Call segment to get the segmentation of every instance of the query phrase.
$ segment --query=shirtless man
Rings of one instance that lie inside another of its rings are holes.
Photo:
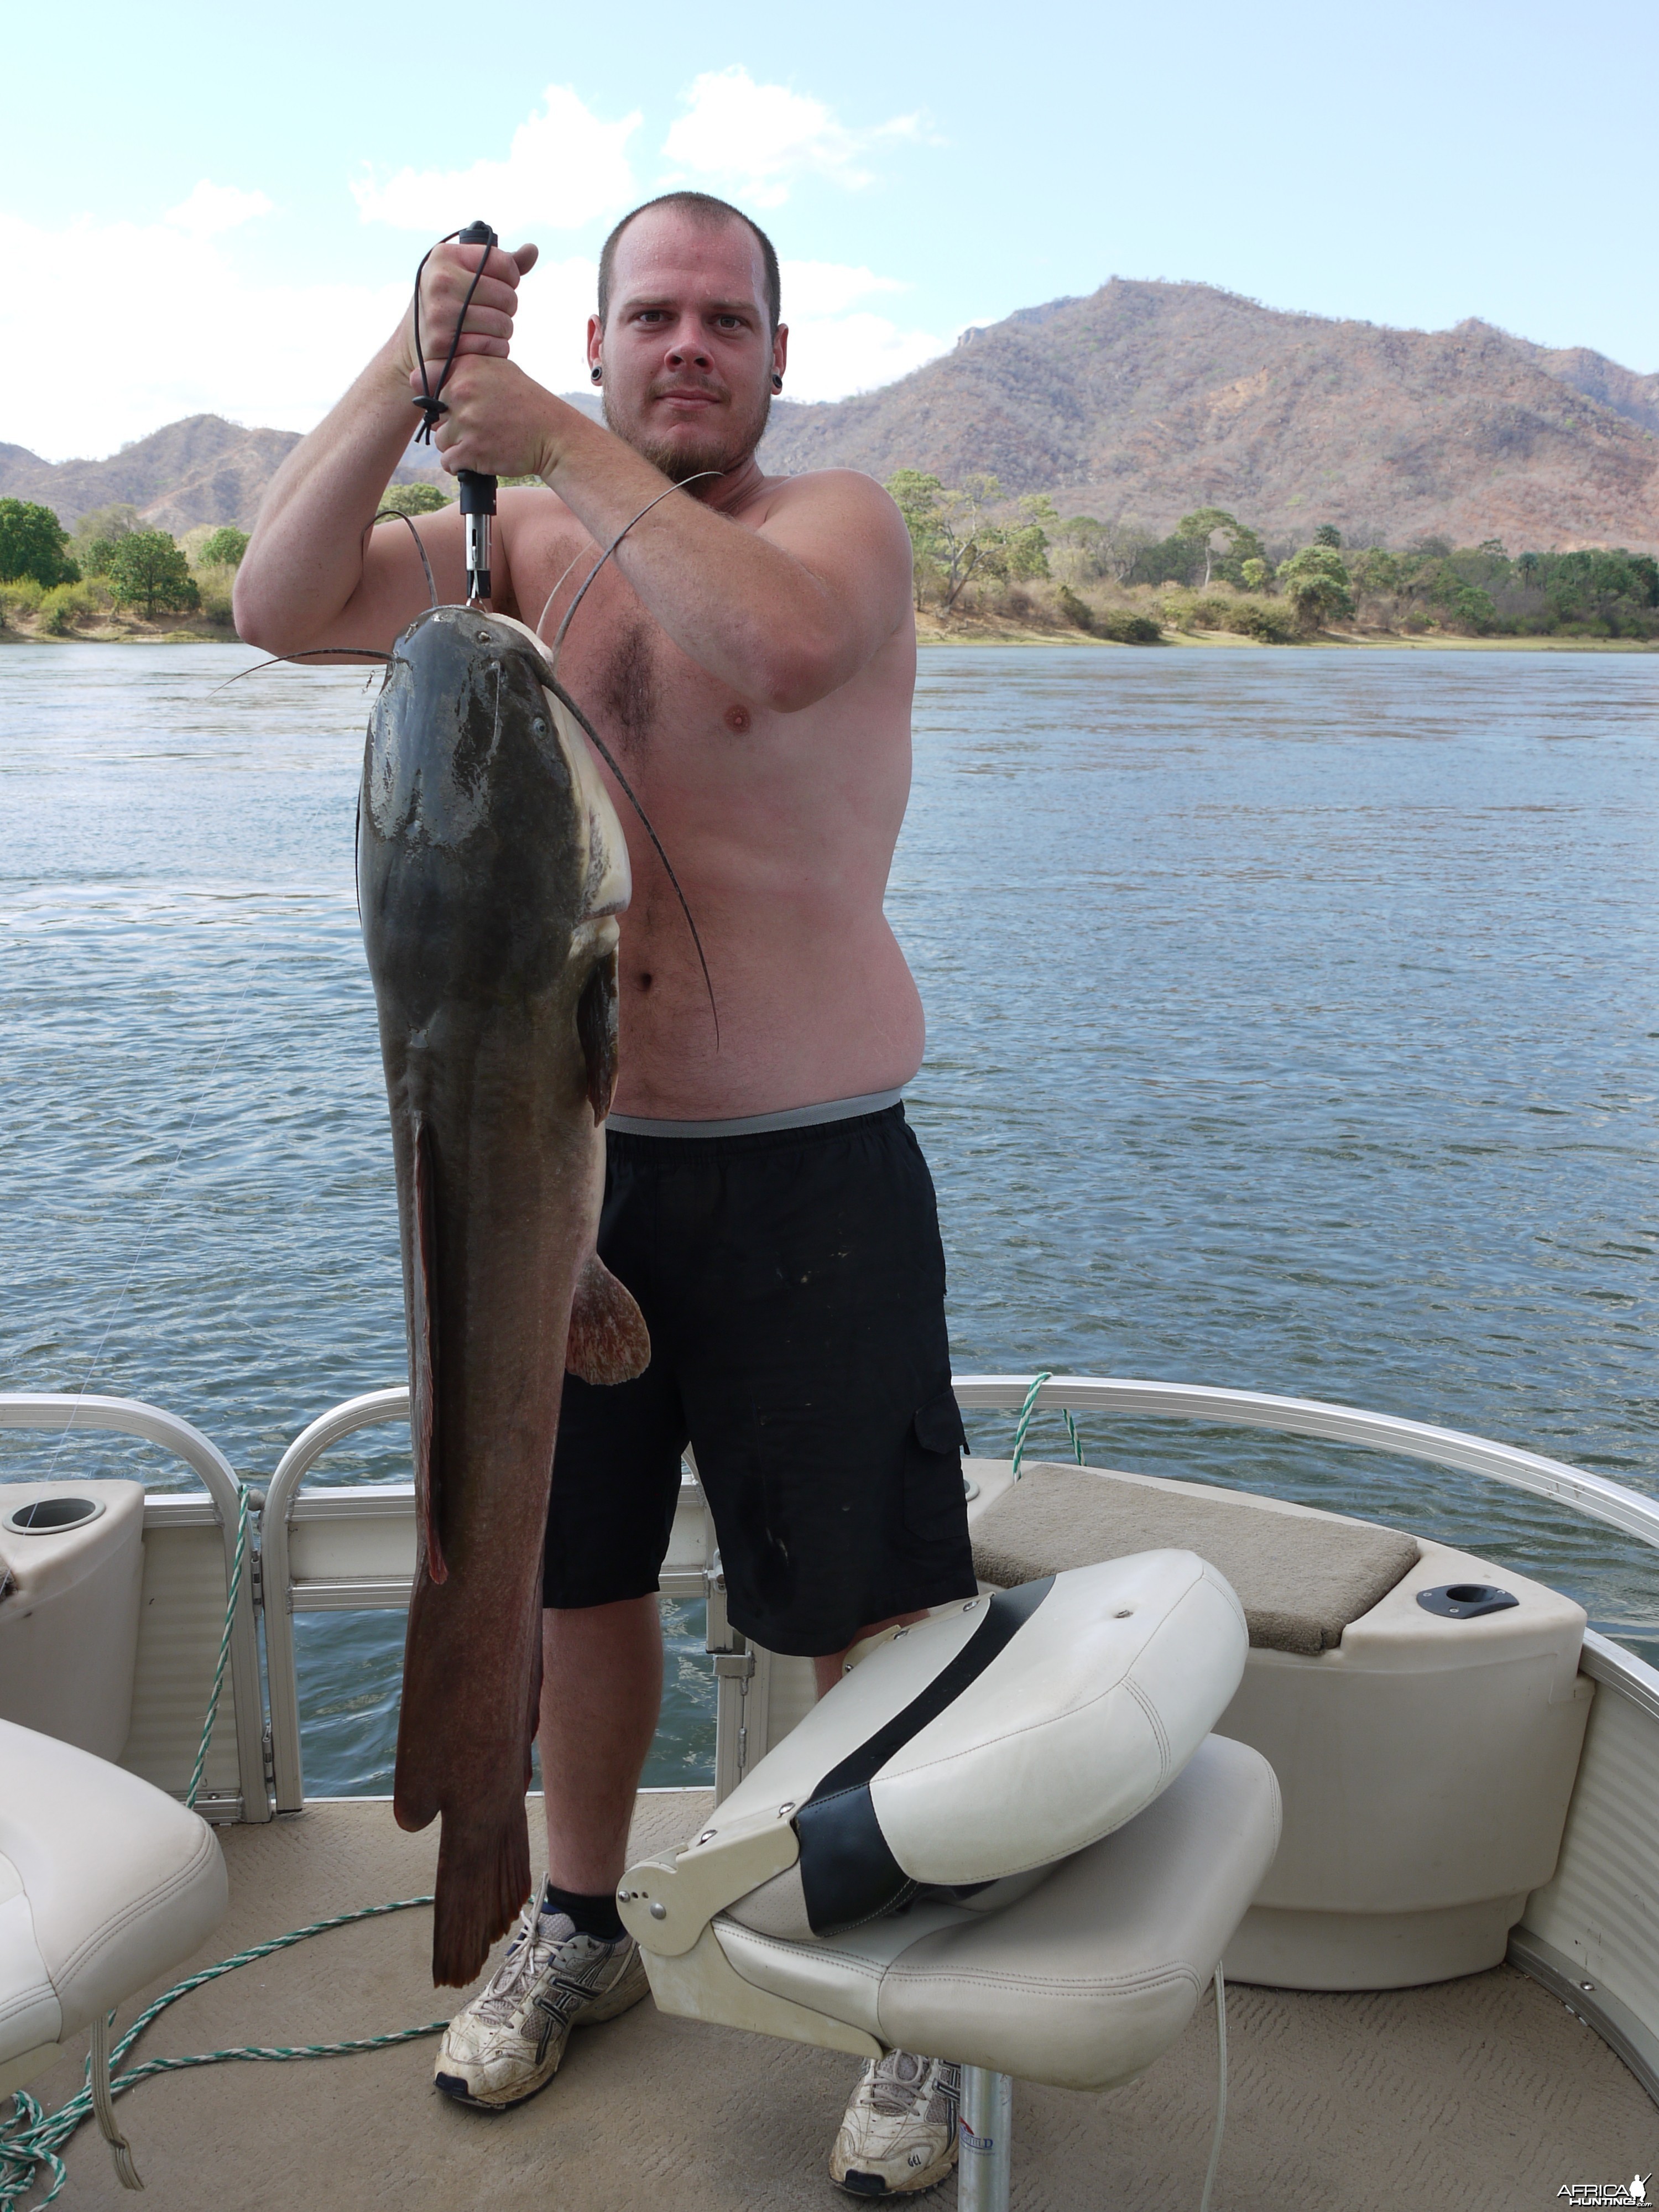
[[[961,1420],[950,1389],[942,1256],[931,1182],[898,1097],[923,1055],[923,1010],[882,903],[908,789],[915,649],[909,539],[896,508],[873,480],[849,471],[769,479],[753,457],[787,362],[775,252],[747,216],[704,195],[676,192],[634,212],[606,241],[586,349],[608,428],[536,384],[508,356],[519,285],[537,250],[492,251],[467,314],[436,440],[446,467],[541,479],[500,495],[492,603],[550,635],[599,551],[670,485],[683,485],[632,527],[574,619],[558,673],[619,759],[676,866],[702,935],[719,1005],[719,1043],[684,915],[629,805],[612,790],[630,848],[635,900],[622,921],[620,1081],[609,1128],[601,1252],[646,1313],[654,1357],[639,1381],[605,1391],[567,1377],[546,1546],[542,1752],[550,1873],[493,1981],[450,2025],[435,2064],[438,2087],[465,2102],[503,2110],[550,2081],[574,2025],[614,2016],[646,1991],[642,1965],[614,1909],[636,1787],[658,1716],[662,1662],[657,1584],[689,1441],[715,1515],[732,1623],[764,1648],[815,1657],[821,1693],[860,1635],[974,1591],[960,1475]],[[269,650],[389,645],[428,600],[407,532],[368,526],[416,422],[414,327],[408,318],[329,416],[289,457],[269,492],[236,585],[240,634]],[[956,2153],[955,2067],[899,2053],[866,2068],[833,2153],[831,2177],[860,2195],[917,2190],[942,2179]],[[478,247],[439,246],[426,267],[420,328],[441,359],[478,261]],[[417,523],[444,600],[465,598],[461,522],[454,507]]]

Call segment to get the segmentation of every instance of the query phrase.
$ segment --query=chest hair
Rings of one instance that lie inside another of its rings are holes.
[[[629,750],[636,754],[642,750],[656,714],[658,682],[649,641],[644,625],[635,624],[622,633],[611,653],[605,677],[605,702],[616,730],[628,741]]]

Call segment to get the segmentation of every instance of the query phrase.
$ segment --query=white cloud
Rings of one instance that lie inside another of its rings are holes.
[[[876,293],[897,293],[911,289],[902,280],[880,276],[866,267],[810,261],[784,260],[781,267],[786,313],[793,325],[798,316],[831,315],[842,313],[855,301]]]
[[[246,282],[227,243],[178,222],[100,224],[84,219],[51,231],[0,213],[0,257],[10,280],[0,299],[0,352],[8,361],[9,436],[47,458],[98,457],[185,415],[211,410],[251,423],[304,429],[315,422],[394,327],[407,301],[407,283],[280,286]],[[53,345],[39,344],[39,301],[54,299]],[[63,286],[64,270],[76,270],[74,287]]]
[[[623,210],[637,194],[626,144],[642,120],[637,111],[615,123],[603,122],[571,88],[550,84],[540,109],[514,131],[507,157],[501,161],[480,160],[464,170],[404,169],[381,180],[371,173],[351,183],[362,219],[439,236],[483,217],[510,244],[551,229],[576,229],[596,216]]]
[[[951,341],[927,332],[902,329],[882,315],[862,312],[836,317],[805,318],[790,324],[789,374],[785,386],[789,397],[803,400],[834,399],[890,383],[949,349]]]
[[[199,238],[223,234],[251,220],[274,211],[273,203],[261,191],[246,191],[238,188],[216,185],[204,178],[184,202],[167,213],[165,222]]]
[[[860,266],[786,259],[781,267],[784,316],[790,331],[787,392],[791,398],[805,400],[832,399],[890,383],[948,349],[951,340],[897,323],[856,303],[871,296],[906,292],[909,285]]]
[[[824,103],[777,84],[757,84],[741,64],[698,75],[684,98],[687,112],[672,125],[661,150],[678,172],[673,182],[696,179],[720,183],[757,207],[775,207],[786,200],[793,178],[805,173],[823,176],[853,190],[873,182],[873,172],[864,164],[866,152],[882,140],[920,137],[923,126],[920,116],[899,117],[863,132],[848,128]]]

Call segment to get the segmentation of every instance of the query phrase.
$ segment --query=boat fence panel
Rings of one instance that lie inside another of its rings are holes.
[[[219,1447],[191,1425],[159,1408],[135,1400],[58,1393],[0,1393],[0,1428],[112,1431],[137,1436],[173,1453],[198,1477],[209,1496],[149,1495],[144,1510],[144,1569],[131,1729],[121,1764],[174,1794],[184,1795],[193,1770],[225,1620],[241,1485]],[[253,1550],[250,1544],[236,1595],[228,1671],[198,1806],[207,1818],[260,1821],[271,1817],[264,1756],[264,1711],[255,1613]]]
[[[329,1448],[362,1427],[408,1420],[408,1390],[399,1386],[366,1394],[328,1410],[290,1443],[271,1479],[264,1511],[263,1560],[273,1789],[277,1811],[297,1811],[305,1801],[293,1618],[299,1612],[407,1608],[416,1566],[416,1540],[413,1484],[345,1484],[303,1493],[300,1486]],[[706,1571],[714,1553],[708,1517],[700,1484],[689,1474],[682,1482],[667,1559],[659,1580],[665,1596],[701,1601],[707,1594]]]
[[[1510,1960],[1549,1987],[1616,2050],[1659,2103],[1659,1895],[1653,1879],[1653,1847],[1659,1832],[1659,1672],[1595,1632],[1586,1632],[1582,1668],[1599,1683],[1554,1877],[1532,1896],[1510,1944]]]
[[[222,1547],[216,1516],[207,1501],[191,1497],[153,1496],[145,1501],[143,1568],[131,1728],[119,1764],[173,1796],[184,1796],[191,1778],[218,1655],[226,1604]],[[244,1818],[234,1724],[235,1684],[227,1680],[196,1806],[210,1820]],[[263,1771],[258,1796],[264,1797]]]

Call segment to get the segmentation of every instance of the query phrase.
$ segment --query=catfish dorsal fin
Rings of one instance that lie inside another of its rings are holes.
[[[650,1336],[645,1320],[629,1291],[610,1273],[596,1253],[590,1253],[578,1278],[573,1302],[565,1364],[568,1371],[592,1384],[610,1386],[630,1380],[645,1371],[651,1357]]]
[[[448,1577],[441,1544],[441,1501],[437,1493],[436,1398],[438,1347],[436,1323],[437,1263],[434,1162],[431,1136],[422,1115],[413,1115],[411,1297],[410,1305],[410,1417],[417,1525],[422,1557],[433,1583],[442,1583]]]

